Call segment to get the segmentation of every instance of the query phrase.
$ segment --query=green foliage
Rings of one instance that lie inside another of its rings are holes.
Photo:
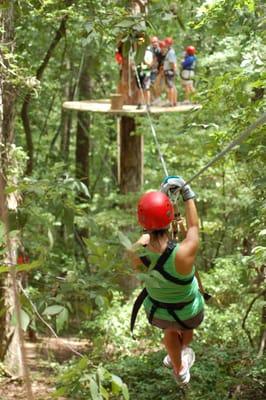
[[[58,388],[53,397],[57,398],[59,396],[70,396],[71,399],[77,399],[84,398],[94,400],[109,400],[122,399],[129,400],[128,390],[126,384],[116,375],[110,372],[106,369],[100,366],[97,368],[92,368],[87,357],[83,357],[80,361],[72,363],[69,367],[62,368],[66,371],[61,373],[58,382]]]
[[[162,360],[165,354],[162,352],[153,353],[136,357],[127,357],[118,363],[111,365],[113,369],[125,379],[129,387],[130,399],[136,398],[140,392],[143,400],[149,400],[162,398],[166,400],[174,400],[178,397],[192,400],[196,398],[200,399],[213,400],[214,397],[219,400],[223,400],[233,392],[235,399],[252,399],[253,395],[258,399],[263,400],[263,378],[264,370],[253,356],[243,350],[240,354],[236,354],[229,348],[219,348],[213,347],[207,352],[198,352],[195,346],[197,361],[191,371],[191,382],[185,390],[177,384],[173,378],[171,371],[166,370],[162,365]]]
[[[97,359],[102,349],[105,349],[109,357],[119,357],[122,355],[130,355],[136,346],[136,341],[132,339],[129,328],[133,297],[125,301],[119,294],[115,294],[108,309],[104,310],[96,316],[94,320],[88,321],[84,321],[81,327],[82,333],[95,338],[94,343],[94,357]],[[134,330],[134,334],[139,340],[142,336],[146,338],[145,343],[138,345],[139,351],[144,350],[148,343],[151,346],[160,335],[159,331],[153,330],[147,323],[145,314],[142,308],[138,316],[138,319]],[[135,298],[138,293],[134,293]]]
[[[206,309],[205,322],[196,334],[195,347],[197,360],[192,372],[192,382],[185,395],[176,385],[171,374],[161,367],[162,352],[158,351],[161,333],[149,327],[142,311],[136,325],[137,342],[130,337],[128,328],[132,301],[131,293],[135,285],[121,246],[129,247],[137,236],[135,208],[140,193],[118,194],[116,126],[112,117],[93,115],[90,119],[89,188],[75,178],[75,129],[78,116],[71,114],[69,154],[62,154],[60,136],[65,122],[61,109],[69,85],[70,98],[77,98],[77,83],[85,55],[91,60],[89,72],[91,99],[107,98],[116,89],[119,72],[114,60],[115,46],[122,39],[125,55],[141,36],[145,40],[138,48],[138,58],[142,57],[150,35],[173,36],[179,63],[186,45],[193,44],[197,49],[196,93],[193,100],[203,105],[201,110],[180,114],[166,113],[158,118],[152,114],[153,123],[170,173],[181,175],[188,180],[262,113],[265,106],[265,50],[263,31],[265,20],[263,2],[249,0],[187,1],[150,0],[148,16],[132,16],[127,1],[57,1],[39,1],[16,2],[16,51],[11,54],[7,46],[1,46],[1,52],[9,62],[4,81],[15,85],[17,96],[15,126],[16,146],[1,148],[8,156],[7,194],[22,193],[22,200],[17,214],[9,216],[13,230],[20,233],[22,244],[30,258],[30,263],[15,268],[28,273],[28,285],[22,298],[24,330],[28,326],[43,334],[46,329],[37,317],[28,296],[42,316],[59,333],[78,333],[90,337],[94,345],[92,357],[100,368],[91,367],[86,359],[62,368],[66,371],[60,379],[58,393],[71,398],[113,399],[128,398],[126,386],[114,374],[121,376],[128,385],[130,398],[144,400],[152,399],[169,400],[179,398],[212,400],[237,399],[264,399],[262,377],[265,371],[260,360],[255,358],[263,329],[261,322],[262,295],[255,300],[243,326],[243,320],[250,304],[262,291],[265,260],[265,146],[264,126],[253,132],[248,139],[192,183],[197,199],[201,230],[201,247],[197,261],[205,286],[213,297]],[[145,136],[144,159],[144,189],[158,189],[164,175],[147,118],[136,118],[137,133]],[[35,167],[32,177],[21,178],[25,168],[27,143],[20,117],[20,108],[27,93],[33,94],[29,114],[33,137]],[[67,15],[66,34],[58,44],[40,82],[36,78],[36,72],[41,65],[62,17]],[[1,255],[5,253],[4,234],[0,224]],[[183,90],[177,80],[179,99],[183,100]],[[1,266],[0,272],[6,273],[9,267]],[[104,356],[109,363],[101,367]]]
[[[222,400],[232,392],[236,399],[251,399],[255,394],[257,399],[263,399],[263,379],[264,369],[262,360],[257,359],[256,351],[249,349],[246,335],[241,326],[245,313],[254,294],[248,291],[247,283],[251,277],[247,270],[247,264],[245,260],[229,258],[218,260],[213,270],[207,274],[202,274],[203,282],[213,297],[209,305],[205,310],[205,319],[201,327],[196,332],[193,347],[196,353],[196,362],[192,370],[191,383],[186,391],[186,395],[188,399],[198,398],[212,400],[214,395],[218,399]],[[84,324],[87,334],[94,338],[94,358],[102,357],[102,349],[105,349],[105,355],[112,359],[106,367],[121,376],[129,388],[130,398],[136,398],[140,392],[143,400],[162,398],[170,400],[183,395],[183,390],[178,387],[171,374],[161,365],[165,352],[157,351],[161,341],[161,335],[159,331],[149,326],[142,312],[136,325],[137,342],[129,336],[129,322],[132,298],[125,304],[118,298],[113,300],[112,305],[107,312],[103,313],[92,322]],[[260,313],[263,303],[261,298],[252,310],[248,320],[249,327],[252,331],[252,336],[258,337],[260,332]],[[212,386],[211,392],[205,389]]]

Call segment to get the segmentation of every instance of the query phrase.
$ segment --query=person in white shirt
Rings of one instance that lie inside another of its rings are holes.
[[[153,62],[153,54],[152,50],[149,46],[145,52],[143,62],[136,67],[136,81],[138,89],[138,102],[137,109],[141,109],[143,104],[143,99],[145,104],[148,108],[150,107],[151,99],[150,91],[151,81],[151,70]]]
[[[169,106],[176,106],[177,102],[177,91],[175,85],[175,80],[177,69],[177,58],[175,52],[175,51],[172,46],[173,44],[173,40],[171,37],[167,37],[162,43],[162,48],[164,49],[165,55],[163,66],[164,73],[165,77],[165,80],[168,91],[168,96]]]

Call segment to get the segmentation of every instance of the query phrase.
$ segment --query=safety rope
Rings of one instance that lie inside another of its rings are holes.
[[[168,172],[166,165],[160,146],[156,133],[151,117],[148,107],[147,103],[145,101],[144,91],[143,91],[140,80],[136,65],[134,62],[134,67],[137,80],[139,88],[141,92],[142,100],[145,103],[146,107],[146,113],[149,121],[152,134],[156,145],[160,160],[162,164],[163,169],[166,177],[169,175]]]
[[[29,302],[33,310],[42,323],[49,329],[53,336],[57,339],[59,339],[58,335],[56,333],[52,327],[44,320],[38,311],[37,308],[28,295],[22,285],[20,281],[19,284],[19,285],[22,292]],[[82,358],[84,357],[81,353],[75,350],[72,346],[67,343],[65,343],[65,346],[73,353],[78,356]]]
[[[243,141],[258,127],[263,125],[266,121],[266,112],[241,133],[236,139],[229,143],[227,147],[216,155],[211,161],[210,161],[200,170],[189,179],[185,182],[184,186],[190,183],[204,172],[217,161],[223,157],[227,153],[236,146],[240,144]]]
[[[266,113],[265,113],[260,117],[240,134],[236,139],[229,143],[227,147],[220,152],[200,170],[189,179],[185,182],[184,186],[190,183],[204,172],[217,161],[227,154],[231,150],[238,145],[243,141],[258,127],[262,125],[266,122]],[[158,153],[161,161],[165,176],[169,175],[163,155],[161,151],[159,142],[156,133],[151,117],[150,112],[146,102],[146,110],[147,116],[149,121],[152,134],[154,138]],[[134,62],[135,72],[136,76],[141,93],[142,99],[145,104],[145,98],[143,88],[142,88],[138,72]]]

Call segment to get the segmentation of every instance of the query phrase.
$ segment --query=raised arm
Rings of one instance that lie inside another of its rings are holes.
[[[199,244],[199,232],[198,219],[196,207],[194,202],[195,194],[191,189],[189,185],[185,185],[184,179],[178,176],[170,176],[165,179],[161,187],[162,191],[167,194],[172,201],[175,202],[180,192],[185,203],[185,208],[187,227],[187,231],[185,239],[181,243],[179,248],[176,254],[176,258],[175,263],[177,272],[184,274],[189,274],[192,270],[193,265],[198,248]]]
[[[178,272],[185,274],[187,274],[191,272],[199,245],[199,228],[197,212],[194,200],[190,199],[185,202],[185,207],[187,227],[187,233],[185,239],[181,243],[178,251],[176,254],[176,267]]]

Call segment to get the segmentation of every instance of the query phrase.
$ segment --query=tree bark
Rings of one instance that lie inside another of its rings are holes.
[[[13,121],[14,111],[15,91],[9,81],[9,63],[0,50],[1,67],[0,86],[0,93],[1,97],[0,101],[1,105],[0,124],[0,142],[3,146],[0,152],[0,191],[3,192],[6,185],[6,171],[8,146],[13,142]],[[0,277],[0,302],[1,310],[4,310],[0,317],[0,357],[2,360],[13,337],[10,333],[11,327],[8,321],[9,313],[13,311],[6,308],[6,300],[10,292],[10,285],[6,276],[2,274]],[[14,48],[14,37],[13,14],[13,4],[12,4],[0,11],[1,31],[1,44],[8,48],[9,52],[12,53]],[[4,219],[5,207],[4,201],[2,201],[0,207],[0,216],[2,223]],[[11,262],[13,260],[6,260]]]
[[[266,328],[265,330],[266,322],[266,292],[265,290],[263,295],[264,297],[264,303],[262,307],[261,322],[261,331],[259,348],[258,357],[262,357],[264,353],[266,340]],[[263,271],[266,267],[262,267],[263,269]]]
[[[125,194],[129,192],[135,192],[139,190],[143,180],[142,176],[143,166],[143,136],[134,134],[136,128],[135,123],[135,119],[124,115],[121,119],[119,136],[120,140],[119,147],[119,159],[120,161],[118,170],[120,171],[119,180],[120,188],[121,192]]]
[[[60,149],[63,160],[67,163],[68,161],[69,154],[70,136],[72,120],[72,113],[66,110],[62,109],[61,116],[61,136]],[[69,81],[65,83],[64,94],[64,98],[69,101],[73,100],[73,96],[72,91],[71,84]],[[66,68],[69,72],[70,70],[70,62],[71,61],[67,60],[66,64]]]
[[[87,113],[79,112],[77,114],[76,148],[76,178],[83,182],[89,188],[89,144],[90,117]],[[91,90],[91,83],[90,72],[92,60],[91,55],[86,55],[83,64],[78,85],[79,96],[81,100],[90,98]]]
[[[136,126],[134,117],[123,116],[122,118],[118,120],[118,147],[119,151],[118,160],[118,180],[121,193],[135,192],[140,190],[143,182],[143,151],[144,141],[143,136],[138,136],[135,134]],[[123,60],[121,78],[118,91],[123,95],[124,104],[137,104],[137,86],[135,76],[135,69],[130,64],[128,58]],[[131,1],[132,13],[134,15],[148,11],[147,10],[147,0],[138,1],[134,0]]]
[[[13,142],[13,123],[14,113],[15,91],[12,85],[9,80],[9,62],[3,54],[0,48],[1,67],[0,72],[1,73],[0,77],[1,83],[0,82],[1,90],[1,120],[0,137],[0,141],[5,145]],[[13,4],[9,4],[7,7],[2,10],[0,15],[1,29],[1,44],[13,54],[14,48],[14,39],[13,10]]]
[[[32,136],[30,121],[29,112],[30,104],[32,97],[32,92],[29,92],[25,97],[23,103],[21,111],[21,116],[26,138],[27,150],[28,156],[29,158],[27,164],[26,174],[30,175],[33,170],[34,146]],[[59,42],[60,42],[61,38],[65,36],[66,28],[66,22],[69,15],[64,15],[61,20],[60,26],[56,32],[54,37],[51,43],[41,64],[37,70],[35,75],[37,80],[40,81],[47,66],[50,60],[53,55],[55,49]],[[68,1],[69,5],[73,2],[72,1]]]
[[[1,72],[0,91],[1,95],[0,136],[0,143],[2,144],[0,154],[0,218],[4,227],[5,249],[6,253],[2,260],[9,266],[9,273],[0,275],[0,294],[1,316],[0,343],[0,353],[1,359],[8,363],[9,370],[23,377],[24,379],[28,400],[33,400],[31,385],[26,360],[23,333],[21,325],[21,311],[15,266],[17,258],[17,242],[16,237],[10,237],[9,226],[9,215],[8,208],[11,204],[10,200],[11,194],[8,199],[5,193],[7,183],[8,169],[12,160],[9,159],[9,150],[14,138],[13,129],[15,90],[9,78],[9,72],[12,67],[9,63],[9,58],[4,54],[0,53],[1,63],[3,69]],[[1,43],[11,55],[14,50],[14,40],[15,36],[14,23],[14,6],[13,2],[6,2],[6,6],[0,10],[1,33],[0,34]],[[16,196],[12,192],[12,209],[16,210],[17,205]],[[16,324],[14,327],[11,320],[14,313],[16,317]]]

